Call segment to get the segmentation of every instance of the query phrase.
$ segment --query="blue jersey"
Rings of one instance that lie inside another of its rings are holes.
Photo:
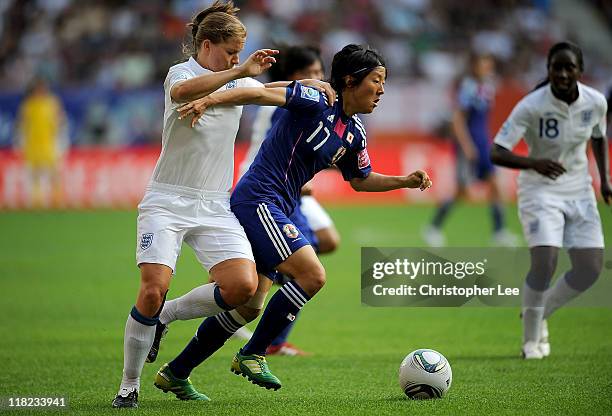
[[[457,96],[457,103],[459,107],[466,115],[466,119],[467,127],[476,147],[479,149],[483,148],[488,149],[489,145],[489,130],[488,123],[490,109],[492,105],[495,93],[494,85],[489,82],[480,82],[470,77],[466,77],[461,82]]]
[[[325,95],[313,88],[303,86],[298,82],[294,82],[286,88],[286,103],[281,110],[275,113],[277,117],[251,166],[238,183],[231,197],[232,207],[243,203],[258,201],[271,203],[277,206],[287,215],[291,214],[299,200],[302,187],[318,172],[331,166],[337,166],[346,180],[367,177],[371,171],[364,126],[357,116],[348,117],[343,114],[341,101],[337,101],[332,107],[328,106]]]

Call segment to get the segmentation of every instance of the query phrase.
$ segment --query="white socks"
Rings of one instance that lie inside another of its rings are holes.
[[[216,286],[213,282],[205,285],[197,287],[186,294],[180,297],[166,302],[160,315],[159,319],[162,324],[168,324],[177,320],[187,320],[197,318],[208,317],[213,316],[228,309],[220,306],[215,299],[215,290]]]
[[[526,281],[523,288],[523,306],[522,310],[523,328],[523,343],[530,342],[538,342],[540,337],[541,324],[544,314],[544,291],[537,291],[529,287]]]
[[[581,294],[582,292],[574,289],[568,285],[564,275],[559,278],[554,286],[546,291],[546,299],[544,313],[544,319],[546,319],[556,310]]]
[[[124,363],[123,374],[120,389],[134,389],[139,390],[141,372],[145,361],[154,339],[156,327],[155,325],[145,325],[135,320],[130,314],[126,322],[124,338]]]

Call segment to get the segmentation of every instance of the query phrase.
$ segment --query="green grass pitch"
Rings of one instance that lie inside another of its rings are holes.
[[[431,206],[393,206],[389,207],[341,207],[329,209],[343,237],[340,251],[322,260],[328,271],[328,284],[305,309],[290,340],[315,355],[305,358],[270,357],[270,366],[285,384],[278,392],[266,391],[229,372],[231,357],[242,343],[232,340],[192,374],[194,385],[213,399],[210,403],[180,402],[152,387],[153,376],[161,364],[173,358],[192,336],[200,321],[174,323],[155,364],[147,364],[143,372],[139,415],[283,415],[552,414],[612,414],[612,314],[610,309],[561,309],[550,321],[553,354],[541,362],[526,362],[519,360],[520,331],[519,308],[371,308],[360,305],[359,247],[363,245],[396,246],[420,246],[419,228],[431,217]],[[121,377],[123,328],[128,313],[134,301],[139,279],[134,263],[136,212],[93,211],[89,212],[21,213],[0,213],[0,396],[69,396],[70,414],[118,414],[109,407]],[[397,384],[397,370],[402,359],[411,349],[430,347],[444,353],[452,365],[454,380],[448,395],[442,400],[415,402],[406,399]],[[490,226],[487,206],[462,206],[452,213],[448,226],[449,243],[454,246],[479,246],[488,244]],[[189,248],[185,246],[169,296],[174,298],[207,279]],[[612,241],[612,214],[607,206],[600,207],[608,244]],[[510,228],[520,234],[514,206],[508,209]],[[1,414],[31,414],[35,412],[0,409]]]

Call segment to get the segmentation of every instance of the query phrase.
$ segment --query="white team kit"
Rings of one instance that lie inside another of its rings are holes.
[[[529,147],[529,157],[555,160],[562,164],[567,171],[554,180],[546,177],[533,170],[521,170],[518,180],[518,197],[519,215],[529,247],[544,246],[575,248],[603,248],[604,244],[600,219],[588,169],[588,161],[586,153],[587,143],[590,138],[605,138],[607,102],[601,93],[583,84],[578,83],[579,98],[570,105],[554,96],[549,84],[526,95],[515,107],[493,142],[511,151],[523,137]]]
[[[177,109],[181,104],[172,101],[170,94],[172,86],[178,82],[211,72],[198,64],[194,58],[171,67],[164,83],[165,103],[161,153],[143,199],[138,207],[139,211],[137,226],[138,237],[136,263],[157,263],[166,265],[174,270],[183,240],[191,246],[201,264],[208,270],[224,260],[235,258],[253,259],[251,247],[242,227],[230,209],[229,198],[233,180],[234,154],[234,144],[242,112],[242,106],[227,106],[209,108],[193,129],[190,124],[191,117],[179,121]],[[228,83],[217,91],[238,87],[264,87],[261,83],[251,78],[242,78]]]

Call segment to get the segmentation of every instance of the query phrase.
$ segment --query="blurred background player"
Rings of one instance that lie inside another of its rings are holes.
[[[329,254],[337,249],[340,239],[339,235],[329,215],[312,195],[311,186],[308,184],[303,187],[300,201],[290,218],[308,239],[318,254]],[[311,46],[286,46],[280,46],[280,52],[277,58],[277,63],[267,72],[272,82],[284,80],[316,79],[322,80],[325,72],[319,48]],[[287,110],[271,106],[263,106],[258,109],[257,117],[254,122],[250,146],[246,156],[240,167],[241,176],[247,171],[272,125]],[[267,355],[305,355],[306,353],[287,341],[288,336],[296,321],[295,319],[272,343],[267,351]],[[235,333],[241,338],[249,339],[252,333],[244,327]],[[286,278],[279,274],[281,280]]]
[[[423,230],[423,237],[427,244],[433,247],[446,246],[446,239],[442,231],[443,224],[458,199],[467,197],[469,183],[475,178],[487,184],[488,188],[493,228],[493,237],[492,241],[495,245],[512,246],[517,243],[516,237],[505,229],[504,215],[501,198],[494,167],[490,160],[489,114],[495,95],[494,75],[495,67],[495,60],[491,55],[471,54],[469,65],[469,74],[461,79],[456,93],[455,106],[451,124],[453,136],[455,140],[457,185],[455,194],[441,204],[435,213],[430,225]]]
[[[531,254],[531,267],[527,275],[523,290],[523,337],[522,356],[527,359],[540,359],[551,353],[546,319],[556,310],[582,293],[595,283],[602,269],[604,241],[601,222],[588,168],[586,149],[590,138],[600,177],[600,189],[603,200],[609,205],[612,201],[612,190],[610,186],[606,121],[607,103],[603,94],[579,82],[584,69],[582,51],[578,46],[568,42],[560,42],[550,48],[547,61],[548,78],[518,103],[495,138],[492,160],[498,165],[521,170],[518,181],[518,198],[519,216]],[[556,284],[547,290],[557,264],[558,250],[562,247],[567,247],[571,261],[571,269],[558,278]],[[528,157],[519,156],[511,151],[523,137],[529,148]]]
[[[22,154],[28,170],[29,184],[29,201],[32,207],[37,208],[52,206],[61,208],[63,200],[61,181],[61,168],[63,156],[68,147],[67,124],[62,102],[50,89],[45,78],[38,77],[33,80],[19,109],[17,124],[18,147]]]

